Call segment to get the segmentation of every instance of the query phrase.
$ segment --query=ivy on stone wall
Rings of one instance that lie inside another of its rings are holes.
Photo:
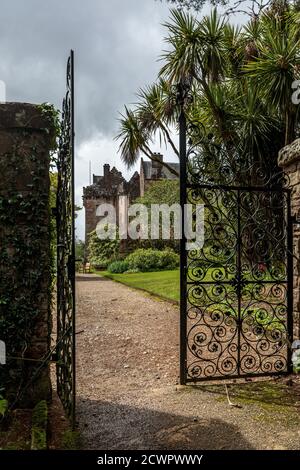
[[[20,194],[12,194],[4,197],[0,195],[0,222],[3,231],[7,233],[4,237],[5,242],[0,246],[0,263],[8,274],[1,273],[0,322],[1,335],[5,338],[7,347],[11,350],[19,350],[26,344],[26,335],[30,330],[31,324],[37,312],[37,308],[33,307],[37,302],[39,291],[45,275],[44,264],[44,245],[45,233],[48,227],[38,225],[36,221],[40,219],[42,213],[48,211],[48,200],[43,191],[38,191],[33,198],[31,193],[27,196]],[[22,220],[32,221],[32,226],[22,225]]]
[[[49,166],[45,159],[39,159],[38,154],[46,149],[40,147],[44,144],[38,139],[30,139],[29,132],[22,129],[16,136],[16,142],[9,154],[0,156],[7,166],[6,171],[13,176],[17,171],[20,175],[25,174],[27,190],[19,189],[17,180],[10,178],[10,187],[0,193],[0,326],[1,338],[6,342],[7,358],[7,366],[0,368],[0,384],[5,387],[11,380],[18,386],[12,392],[15,398],[26,382],[26,370],[30,361],[37,359],[36,368],[40,365],[38,360],[40,353],[32,347],[33,326],[38,335],[37,321],[41,321],[41,312],[45,319],[50,320],[49,310],[51,301],[50,282],[52,260],[50,255],[50,250],[45,249],[51,238],[51,229],[49,209],[49,194],[45,179],[49,172]],[[46,138],[50,142],[51,158],[53,162],[59,128],[58,112],[50,105],[46,104],[39,107],[50,126],[40,130],[50,135]],[[48,289],[48,305],[44,305],[44,300],[40,295]],[[33,144],[28,148],[28,140]]]

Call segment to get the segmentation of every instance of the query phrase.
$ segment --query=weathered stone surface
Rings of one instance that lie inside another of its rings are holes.
[[[300,139],[296,139],[295,141],[288,145],[282,148],[279,152],[278,163],[279,167],[284,168],[285,168],[296,162],[300,161]]]
[[[278,160],[278,164],[283,170],[288,177],[289,187],[292,189],[291,194],[291,214],[297,218],[295,219],[300,221],[300,139],[294,140],[294,142],[280,150]],[[293,271],[293,321],[294,325],[293,332],[294,339],[299,338],[300,330],[300,317],[299,313],[300,309],[300,259],[299,261],[300,253],[300,226],[295,224],[293,227],[293,253],[294,257],[293,264],[294,262]]]
[[[45,141],[42,134],[37,131],[30,131],[30,135],[25,135],[13,130],[9,132],[15,135],[15,138],[11,139],[6,138],[3,131],[0,132],[1,151],[0,152],[0,175],[5,175],[12,183],[12,189],[19,191],[31,191],[33,185],[37,186],[43,183],[43,179],[48,176],[49,167],[42,162],[47,162],[48,154],[43,155]],[[37,169],[36,163],[32,160],[33,156],[33,147],[38,152],[40,163]],[[0,191],[7,189],[6,178],[0,178]],[[12,153],[12,147],[16,147]]]
[[[129,181],[126,181],[121,172],[120,172],[114,167],[110,170],[110,165],[106,164],[103,167],[103,176],[93,175],[93,184],[83,188],[83,202],[85,209],[85,219],[86,243],[88,240],[88,236],[96,227],[101,217],[96,215],[97,207],[102,204],[110,204],[116,209],[116,223],[119,224],[120,211],[119,210],[119,198],[126,195],[128,199],[128,202],[132,202],[135,198],[139,196],[139,175],[136,171]]]
[[[19,388],[21,378],[28,387],[25,393],[18,396],[18,406],[31,407],[41,400],[51,397],[51,389],[48,360],[43,364],[40,360],[47,356],[50,346],[51,327],[49,289],[50,278],[49,265],[50,258],[49,235],[49,150],[52,138],[49,122],[38,106],[24,103],[7,103],[0,105],[0,197],[5,206],[5,215],[9,219],[14,211],[14,223],[2,223],[0,227],[0,247],[6,247],[6,263],[0,264],[0,297],[5,298],[6,285],[14,286],[16,297],[10,301],[10,312],[18,311],[20,297],[25,311],[34,309],[37,313],[28,338],[26,350],[18,354],[18,359],[11,360],[6,371],[8,380],[6,387],[6,394],[13,402]],[[24,261],[21,273],[16,261],[16,248],[13,243],[24,251]],[[40,274],[38,280],[31,283],[37,292],[32,300],[26,280],[34,279],[38,267]],[[6,315],[5,308],[0,306],[0,315]],[[36,259],[31,253],[38,251],[39,255]],[[38,250],[33,249],[38,242]],[[41,367],[37,375],[37,367]]]
[[[49,129],[49,123],[46,117],[41,111],[37,105],[25,103],[6,103],[0,105],[0,141],[1,145],[0,154],[0,176],[5,174],[6,178],[0,178],[0,191],[7,189],[6,179],[11,183],[11,189],[23,191],[27,190],[31,191],[31,184],[38,185],[43,184],[43,180],[47,175],[50,167],[47,165],[48,153],[48,149],[52,136],[51,129]],[[39,158],[39,165],[32,159],[33,153],[34,148]]]
[[[30,131],[35,130],[45,130],[48,126],[48,122],[46,117],[40,110],[38,105],[29,103],[11,102],[7,102],[0,105],[0,130],[4,129],[6,134],[7,130],[11,131],[19,128]],[[8,140],[12,138],[11,134],[7,135]]]
[[[295,188],[296,186],[298,187],[299,182],[298,177],[299,173],[296,169],[294,172],[290,172],[288,176],[288,181],[289,187],[295,189],[293,190],[297,191],[297,188]]]
[[[154,156],[158,161],[144,161],[141,159],[140,173],[135,172],[128,182],[126,181],[120,172],[114,167],[111,170],[108,164],[103,165],[103,175],[99,176],[93,174],[93,184],[83,188],[83,199],[86,215],[86,246],[88,239],[88,234],[95,229],[97,224],[100,219],[96,214],[97,206],[103,203],[108,203],[114,206],[116,213],[116,220],[117,224],[127,216],[127,212],[123,209],[130,204],[139,196],[144,196],[145,191],[155,182],[164,179],[177,179],[163,164],[163,155],[154,152]],[[127,241],[123,240],[120,248],[121,252],[127,252]],[[167,163],[175,171],[179,172],[179,163]],[[128,198],[124,205],[124,197]]]

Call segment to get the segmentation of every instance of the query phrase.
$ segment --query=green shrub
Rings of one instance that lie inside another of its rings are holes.
[[[161,251],[152,249],[139,249],[127,256],[126,260],[128,264],[130,270],[138,270],[144,272],[158,270],[163,270],[172,269],[176,268],[179,264],[179,256],[174,252],[170,250],[165,250]]]
[[[108,270],[111,273],[123,273],[128,270],[129,266],[128,262],[124,260],[123,261],[119,260],[120,261],[115,261],[110,264],[109,263]]]
[[[164,251],[159,251],[159,265],[160,269],[174,269],[179,266],[179,255],[174,252],[175,251],[169,250],[162,250]]]
[[[107,269],[108,265],[112,262],[111,259],[100,257],[93,256],[95,257],[90,257],[89,260],[92,265],[95,269]]]

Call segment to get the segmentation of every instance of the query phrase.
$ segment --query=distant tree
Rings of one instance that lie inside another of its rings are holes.
[[[82,208],[82,207],[79,206],[75,204],[74,210],[75,212],[75,220],[78,216],[77,212],[83,209]]]
[[[198,12],[202,9],[205,4],[205,3],[209,3],[214,6],[219,5],[227,5],[229,2],[229,0],[166,0],[167,2],[172,3],[172,4],[180,9],[181,8],[192,9]]]
[[[57,240],[57,235],[56,222],[55,211],[57,203],[58,176],[57,172],[50,171],[49,175],[50,183],[49,201],[50,221],[50,241],[51,263],[51,267],[54,278],[56,271],[56,262]],[[78,259],[84,259],[84,255],[81,255],[82,248],[81,243],[84,251],[84,243],[80,240],[76,239],[75,243],[76,257]],[[83,209],[82,207],[75,205],[75,220],[78,216],[77,212]],[[80,244],[80,254],[77,254],[78,249]]]
[[[88,241],[88,259],[91,264],[95,266],[100,267],[106,268],[108,264],[114,260],[117,256],[119,252],[120,242],[118,238],[113,240],[107,239],[99,239],[95,229],[89,234]]]
[[[145,192],[144,196],[138,198],[135,202],[138,202],[150,207],[151,204],[166,204],[171,205],[175,203],[179,203],[179,180],[166,180],[159,180],[151,184]]]
[[[55,172],[50,172],[49,175],[50,182],[49,201],[50,225],[50,243],[51,265],[51,269],[52,279],[54,283],[54,278],[56,271],[56,260],[57,240],[56,219],[53,213],[56,207],[56,199],[58,179],[58,174]]]
[[[81,239],[76,239],[75,244],[75,254],[76,260],[79,260],[83,262],[85,257],[85,245],[84,241],[80,240]]]
[[[213,6],[218,6],[225,7],[225,15],[228,15],[238,13],[243,13],[252,17],[256,17],[264,10],[272,6],[276,7],[279,3],[283,3],[287,6],[288,4],[293,5],[295,9],[299,10],[299,0],[165,0],[169,3],[175,6],[180,9],[194,10],[196,12],[200,12],[205,4],[209,4]]]
[[[178,130],[178,107],[174,101],[174,88],[179,83],[190,83],[191,100],[187,103],[186,112],[188,122],[194,124],[188,131],[192,134],[195,127],[201,132],[201,140],[198,136],[197,159],[193,159],[193,171],[215,174],[215,168],[227,166],[232,174],[239,175],[239,169],[243,163],[245,168],[252,167],[253,184],[257,184],[255,168],[259,165],[270,177],[277,173],[277,158],[279,149],[299,136],[299,110],[292,100],[293,84],[300,77],[299,36],[299,22],[300,14],[295,7],[287,6],[285,0],[278,0],[271,7],[259,15],[258,19],[251,19],[242,27],[236,27],[213,9],[210,15],[200,19],[184,11],[172,10],[170,20],[165,26],[167,31],[166,42],[168,47],[162,56],[163,63],[157,82],[139,91],[137,104],[130,111],[126,106],[126,115],[120,121],[119,133],[121,158],[129,168],[135,164],[141,152],[148,154],[152,144],[159,137],[168,144],[168,148],[178,157],[178,150],[168,139],[170,129]],[[220,178],[226,178],[221,171]]]

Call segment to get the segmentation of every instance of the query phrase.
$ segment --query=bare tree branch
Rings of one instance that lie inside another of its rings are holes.
[[[225,11],[224,15],[229,16],[238,13],[242,13],[248,16],[255,17],[259,16],[260,13],[274,2],[274,0],[266,0],[265,2],[262,0],[251,0],[251,5],[249,5],[249,0],[234,0],[236,1],[228,0],[166,0],[167,2],[172,4],[179,9],[192,9],[197,12],[200,12],[205,4],[210,4],[213,6],[228,7]],[[243,6],[245,8],[239,8]]]

